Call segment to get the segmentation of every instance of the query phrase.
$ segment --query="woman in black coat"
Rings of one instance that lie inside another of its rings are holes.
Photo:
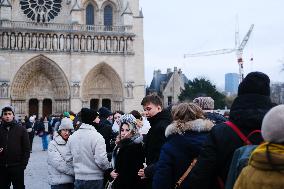
[[[113,155],[112,161],[114,168],[110,174],[113,179],[115,179],[113,185],[113,189],[143,189],[143,181],[137,174],[139,170],[143,168],[143,164],[145,160],[145,156],[143,151],[141,139],[137,133],[136,124],[136,120],[132,114],[126,114],[121,117],[120,133],[118,137],[117,145],[114,150]]]

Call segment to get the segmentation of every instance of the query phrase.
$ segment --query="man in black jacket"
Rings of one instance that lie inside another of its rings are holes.
[[[14,189],[25,189],[24,180],[24,171],[28,163],[30,155],[30,146],[29,141],[28,134],[25,128],[18,125],[14,118],[14,112],[12,107],[8,106],[2,109],[1,118],[2,116],[2,123],[0,126],[0,189],[10,189],[11,181]]]
[[[198,158],[195,166],[189,175],[189,183],[190,189],[205,189],[220,188],[226,181],[230,165],[234,151],[238,148],[244,145],[244,143],[237,134],[230,127],[223,123],[221,123],[214,126],[209,135]],[[239,85],[237,98],[233,102],[230,112],[229,120],[236,125],[245,136],[248,136],[252,131],[261,129],[261,126],[264,115],[274,106],[270,99],[270,79],[266,74],[259,72],[250,72]],[[263,141],[261,135],[254,135],[248,139],[254,144],[258,144]]]
[[[111,156],[114,146],[111,145],[111,139],[115,138],[114,137],[112,130],[112,125],[107,119],[112,113],[109,109],[105,107],[101,107],[98,112],[99,113],[99,117],[100,119],[99,124],[95,126],[95,127],[100,134],[102,135],[105,140],[106,146],[106,152],[107,150],[109,161],[111,158]]]
[[[152,178],[154,174],[156,164],[159,159],[161,147],[166,142],[165,131],[166,127],[172,122],[172,119],[169,110],[163,110],[163,105],[162,101],[159,96],[155,95],[148,95],[142,99],[141,105],[143,106],[144,112],[149,122],[151,127],[148,132],[144,139],[145,148],[146,160],[147,167],[139,170],[138,175],[142,178],[147,178],[147,189],[152,188]]]

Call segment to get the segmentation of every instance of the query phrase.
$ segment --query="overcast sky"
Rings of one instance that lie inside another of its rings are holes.
[[[246,74],[252,71],[261,71],[267,73],[270,77],[272,81],[284,81],[284,72],[280,72],[282,63],[282,59],[284,63],[284,0],[180,0],[140,0],[140,6],[143,10],[144,18],[145,63],[145,76],[147,85],[149,85],[152,79],[154,69],[160,69],[164,74],[168,67],[173,69],[174,65],[182,69],[183,73],[190,79],[197,77],[205,77],[211,80],[218,88],[223,89],[225,73],[233,72],[238,73],[238,68],[237,59],[235,53],[207,57],[189,58],[184,59],[183,54],[190,53],[229,48],[234,48],[235,44],[236,17],[238,17],[240,42],[249,29],[251,24],[255,25],[251,36],[244,50],[243,58],[244,62],[244,72]],[[253,61],[249,60],[253,57]]]

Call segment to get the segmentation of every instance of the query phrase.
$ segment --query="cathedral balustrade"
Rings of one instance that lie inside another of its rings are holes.
[[[56,31],[67,31],[72,32],[70,31],[77,32],[105,32],[124,33],[131,33],[132,31],[132,26],[114,26],[96,25],[92,25],[72,24],[50,23],[44,23],[30,22],[14,21],[4,20],[0,20],[0,26],[1,28],[22,29],[41,30],[46,31],[51,31],[49,30]]]
[[[4,50],[23,51],[37,51],[60,52],[74,52],[97,53],[104,54],[102,53],[123,54],[134,54],[133,47],[134,34],[130,32],[132,27],[128,26],[97,26],[73,24],[40,23],[5,21],[0,21],[0,49]]]

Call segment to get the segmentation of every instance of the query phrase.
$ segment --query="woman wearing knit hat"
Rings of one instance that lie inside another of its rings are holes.
[[[284,174],[284,114],[284,105],[280,105],[271,109],[265,116],[262,123],[262,135],[264,139],[265,143],[261,144],[255,149],[251,155],[248,166],[243,169],[238,179],[235,184],[234,189],[246,189],[255,188],[276,189],[280,189],[284,188],[284,182],[283,178]]]
[[[170,189],[175,188],[175,184],[184,173],[192,162],[194,158],[197,158],[201,150],[203,142],[204,142],[209,132],[214,125],[212,121],[206,119],[202,110],[199,106],[193,103],[182,103],[172,107],[172,111],[173,123],[166,128],[165,135],[167,138],[167,142],[162,146],[160,156],[153,179],[153,189]],[[189,188],[188,182],[185,179],[180,188]]]
[[[136,119],[133,115],[129,114],[125,114],[121,117],[120,122],[121,122],[117,145],[114,150],[112,160],[113,169],[110,175],[114,180],[113,185],[113,189],[143,189],[143,182],[137,174],[138,170],[142,168],[145,158],[143,151],[142,144],[140,140],[139,141],[135,140],[140,136],[138,134],[137,136]]]
[[[67,152],[68,152],[66,144],[69,137],[73,128],[73,123],[71,119],[66,117],[61,120],[61,123],[58,130],[58,133],[50,143],[48,147],[48,164],[49,182],[50,186],[51,184],[51,189],[73,189],[74,187],[73,183],[74,181],[74,171],[72,166],[72,162],[67,162],[65,161]]]
[[[227,121],[224,116],[216,112],[214,112],[214,100],[210,97],[198,97],[193,100],[193,103],[197,104],[204,112],[204,116],[208,119],[212,121],[214,124],[218,124]]]

